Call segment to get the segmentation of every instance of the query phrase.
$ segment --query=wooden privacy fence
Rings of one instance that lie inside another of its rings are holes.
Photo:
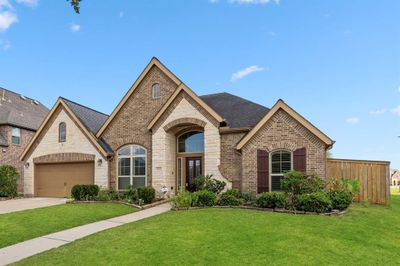
[[[356,200],[360,202],[367,200],[373,204],[389,204],[390,200],[390,162],[382,161],[368,161],[358,160],[336,159],[327,159],[327,178],[333,178],[338,179],[343,178],[359,180],[360,184],[360,192]]]

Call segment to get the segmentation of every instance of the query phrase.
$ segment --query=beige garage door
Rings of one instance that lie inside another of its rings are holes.
[[[39,164],[35,165],[35,196],[48,197],[65,197],[69,196],[73,186],[77,184],[94,184],[94,162],[85,162],[83,163],[73,163],[51,164]]]

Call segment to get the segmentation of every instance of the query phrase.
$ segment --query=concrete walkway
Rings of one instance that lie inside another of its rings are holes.
[[[10,200],[0,201],[0,214],[2,214],[20,211],[31,209],[46,207],[57,205],[64,204],[66,203],[67,199],[63,198],[42,198],[36,197],[34,198],[12,199]]]
[[[108,229],[116,227],[160,214],[167,212],[172,208],[169,202],[161,205],[126,215],[105,220],[81,226],[51,234],[26,241],[0,249],[0,265],[6,265],[15,262],[51,249],[56,248],[95,233]]]

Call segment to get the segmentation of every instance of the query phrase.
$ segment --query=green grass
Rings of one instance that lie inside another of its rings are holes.
[[[105,204],[68,204],[49,207],[22,211],[0,215],[0,248],[30,239],[85,224],[121,215],[127,214],[137,210],[126,205],[109,203]]]
[[[102,232],[85,238],[64,246],[21,261],[18,265],[158,265],[188,265],[192,264],[233,265],[348,265],[400,265],[399,251],[400,243],[400,195],[393,195],[391,206],[364,206],[356,203],[344,217],[336,217],[293,215],[237,209],[209,209],[175,212],[171,212]]]

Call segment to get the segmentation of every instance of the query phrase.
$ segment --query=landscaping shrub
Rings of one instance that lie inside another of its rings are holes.
[[[232,190],[228,190],[227,192],[221,194],[221,196],[218,202],[219,205],[222,206],[238,206],[242,204],[243,202],[243,200],[241,198],[237,197],[238,194],[234,192],[232,194]]]
[[[330,179],[327,186],[330,190],[335,191],[335,190],[338,191],[339,190],[349,192],[352,196],[352,197],[356,196],[359,192],[360,188],[360,183],[358,180],[342,178],[338,179],[330,178]]]
[[[192,204],[192,193],[188,192],[180,192],[179,194],[172,199],[173,206],[176,208],[187,208],[191,206]]]
[[[17,183],[18,173],[15,167],[8,165],[4,165],[0,166],[0,197],[8,197],[12,198],[17,196]]]
[[[98,195],[99,191],[99,187],[96,185],[76,185],[72,188],[71,193],[72,197],[76,200],[80,201],[85,200],[94,200]]]
[[[265,192],[258,196],[256,200],[256,205],[261,208],[286,208],[288,205],[288,200],[285,194],[280,192]]]
[[[333,209],[344,210],[348,208],[352,202],[352,196],[350,192],[342,190],[333,190],[329,192],[328,193],[328,194],[331,200]]]
[[[139,200],[141,199],[146,204],[152,203],[154,201],[155,197],[155,189],[152,187],[140,187],[136,189],[138,190],[137,191]]]
[[[313,193],[303,194],[299,195],[296,197],[295,206],[297,210],[304,211],[321,213],[328,212],[332,209],[332,202],[329,196],[326,192],[315,192]]]
[[[139,189],[132,187],[134,186],[130,185],[127,190],[128,191],[125,191],[123,195],[124,199],[125,199],[129,201],[135,202],[139,199],[138,190]]]
[[[215,193],[207,190],[202,190],[204,191],[199,191],[194,193],[193,192],[194,196],[192,199],[192,204],[193,206],[208,207],[215,206],[217,201],[217,198]]]
[[[323,191],[324,187],[324,181],[319,177],[315,175],[305,175],[304,173],[296,171],[287,172],[282,180],[282,187],[284,191],[289,194],[296,195],[310,193],[319,192]]]
[[[231,195],[237,198],[241,198],[242,197],[242,193],[237,189],[230,189],[223,193],[224,194]]]
[[[254,193],[248,192],[243,192],[245,193],[241,193],[241,198],[243,199],[243,203],[247,205],[251,205],[255,204],[256,200],[256,195]]]
[[[212,179],[212,175],[208,175],[204,176],[201,176],[195,179],[195,187],[196,191],[201,191],[205,190],[210,191],[216,194],[222,193],[220,192],[223,191],[226,185],[227,184],[223,181],[220,181],[213,178]]]
[[[100,190],[98,194],[95,198],[96,201],[111,201],[111,197],[109,191],[104,190]]]

